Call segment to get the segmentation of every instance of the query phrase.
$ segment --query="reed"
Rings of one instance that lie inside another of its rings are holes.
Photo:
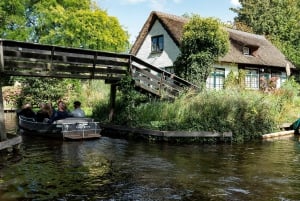
[[[282,88],[269,93],[264,93],[260,91],[254,91],[230,88],[226,90],[212,91],[204,91],[200,93],[196,93],[192,91],[187,92],[172,102],[153,99],[145,103],[145,99],[137,99],[138,101],[131,100],[127,102],[120,96],[117,102],[116,115],[113,123],[136,127],[163,130],[188,131],[216,131],[220,132],[229,131],[233,132],[234,141],[238,142],[242,142],[260,138],[261,135],[279,130],[278,125],[285,122],[291,122],[297,119],[300,113],[299,105],[300,101],[298,94],[298,85],[289,80]],[[98,105],[94,112],[98,117],[106,112],[103,108],[107,107],[107,103]],[[130,103],[130,110],[128,110],[128,103]]]

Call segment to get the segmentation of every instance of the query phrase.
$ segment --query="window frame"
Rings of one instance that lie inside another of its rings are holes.
[[[209,89],[214,89],[219,90],[224,89],[225,75],[225,68],[214,68],[212,72],[210,74],[206,82],[206,87]]]
[[[151,53],[159,53],[163,52],[164,48],[164,35],[155,35],[157,36],[152,36],[151,39]]]
[[[250,48],[246,46],[244,46],[243,49],[243,55],[250,56],[251,55],[250,52]]]
[[[245,71],[246,69],[245,82],[245,86],[248,90],[249,89],[259,90],[259,86],[260,82],[259,83],[260,76],[259,69],[253,68],[246,68]]]
[[[284,84],[282,83],[286,82],[287,78],[287,76],[286,72],[279,71],[275,71],[271,73],[271,77],[277,77],[278,79],[276,83],[277,88],[279,88]]]

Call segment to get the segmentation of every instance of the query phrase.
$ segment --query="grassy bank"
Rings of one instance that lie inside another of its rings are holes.
[[[152,129],[176,131],[233,131],[234,141],[241,142],[259,138],[264,134],[276,131],[278,131],[278,125],[285,122],[292,122],[298,118],[300,111],[299,106],[300,100],[297,95],[298,85],[292,81],[287,83],[281,89],[275,90],[269,93],[264,93],[260,91],[254,91],[234,89],[215,91],[207,91],[199,93],[188,92],[174,101],[170,102],[155,100],[145,102],[145,97],[141,97],[133,92],[128,92],[125,99],[121,96],[118,100],[116,111],[116,116],[113,123],[135,127]],[[102,103],[94,110],[94,114],[99,117],[107,112],[107,105]],[[130,101],[127,96],[132,96]],[[102,121],[106,120],[102,118]]]

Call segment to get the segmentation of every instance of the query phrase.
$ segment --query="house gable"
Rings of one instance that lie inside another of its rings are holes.
[[[156,20],[143,41],[139,50],[136,55],[139,58],[155,66],[159,66],[161,68],[172,66],[173,66],[173,63],[179,55],[180,51],[178,47],[174,42],[174,41],[170,36],[159,20]],[[164,44],[163,45],[163,51],[159,52],[153,52],[151,47],[152,43],[152,37],[156,37],[157,36],[162,36]]]
[[[188,22],[188,19],[186,18],[155,11],[153,11],[148,18],[138,36],[130,51],[131,54],[136,55],[138,51],[140,51],[142,45],[147,35],[156,21],[159,21],[161,25],[168,34],[175,44],[179,47],[184,25]]]

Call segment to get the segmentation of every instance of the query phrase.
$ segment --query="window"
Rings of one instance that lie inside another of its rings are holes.
[[[207,88],[212,89],[223,89],[224,87],[225,73],[225,69],[221,68],[215,68],[213,72],[211,73],[206,82],[206,84]]]
[[[272,72],[272,77],[276,77],[277,78],[276,83],[276,87],[279,88],[281,87],[283,83],[287,80],[287,74],[284,72],[274,72],[273,74]]]
[[[246,73],[245,82],[246,88],[251,89],[259,89],[259,77],[258,70],[256,69],[246,69]]]
[[[250,55],[250,51],[249,47],[243,47],[243,54],[246,55]]]
[[[155,53],[160,52],[162,52],[164,48],[164,39],[163,35],[158,35],[160,36],[153,36],[151,39],[151,52]]]

